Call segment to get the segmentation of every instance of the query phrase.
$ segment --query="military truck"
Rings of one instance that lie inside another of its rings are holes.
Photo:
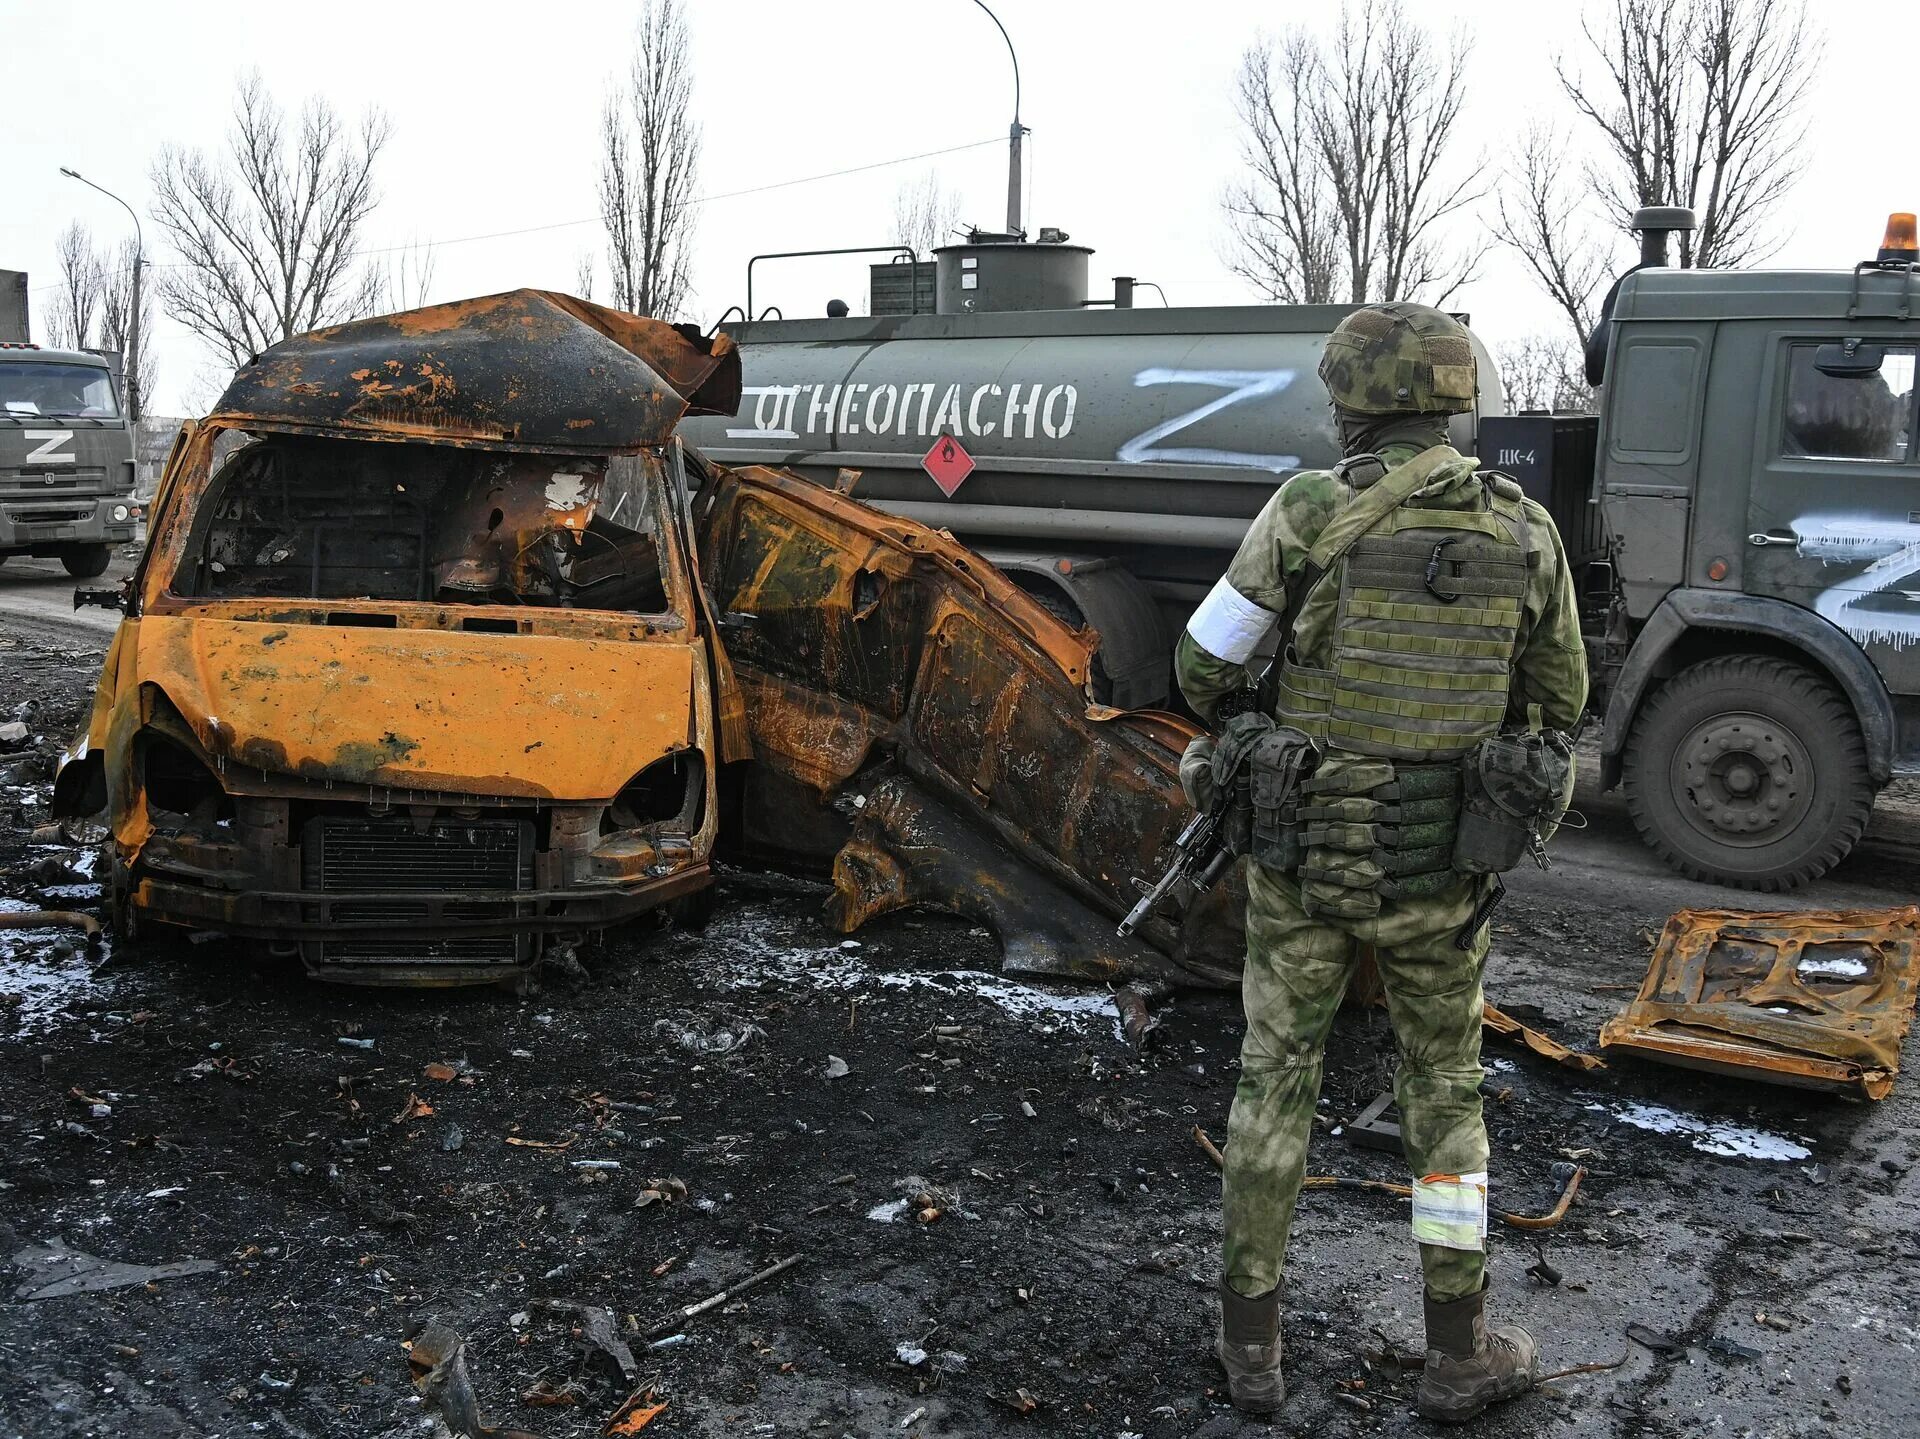
[[[114,548],[133,540],[137,516],[132,438],[120,398],[121,387],[109,357],[96,352],[44,349],[30,342],[0,342],[0,562],[13,555],[58,557],[69,574],[80,579],[98,576],[108,567]]]
[[[1593,349],[1598,415],[1507,415],[1494,367],[1481,355],[1481,402],[1456,428],[1456,443],[1514,475],[1555,514],[1580,580],[1604,786],[1621,786],[1637,827],[1668,864],[1691,876],[1751,889],[1790,890],[1837,864],[1863,833],[1876,792],[1895,776],[1920,773],[1920,451],[1916,451],[1914,367],[1920,339],[1920,266],[1911,216],[1896,216],[1876,257],[1849,270],[1720,272],[1664,269],[1666,236],[1692,218],[1664,207],[1636,215],[1643,262],[1616,285]],[[828,481],[857,468],[856,495],[953,530],[1060,612],[1101,631],[1100,698],[1128,706],[1163,702],[1172,636],[1224,567],[1251,517],[1286,475],[1338,457],[1329,410],[1312,372],[1320,340],[1351,306],[1129,309],[1135,281],[1117,276],[1112,300],[1087,298],[1085,248],[981,235],[936,252],[931,284],[900,282],[905,266],[875,265],[875,314],[863,317],[738,324],[747,384],[740,418],[689,423],[687,436],[724,463],[781,463]],[[951,438],[971,467],[938,456]]]

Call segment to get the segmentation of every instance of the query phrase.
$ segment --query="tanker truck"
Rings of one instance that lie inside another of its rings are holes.
[[[1603,787],[1622,786],[1636,828],[1668,865],[1692,877],[1763,891],[1789,890],[1831,869],[1863,833],[1876,792],[1897,775],[1920,774],[1920,462],[1914,432],[1920,282],[1911,216],[1895,216],[1876,257],[1846,270],[1713,272],[1664,268],[1668,233],[1692,223],[1688,212],[1659,207],[1635,215],[1642,261],[1616,284],[1588,355],[1598,415],[1507,414],[1494,363],[1476,338],[1482,389],[1475,409],[1454,419],[1453,444],[1514,477],[1554,515],[1579,581]],[[1171,643],[1269,496],[1290,474],[1340,457],[1329,402],[1315,372],[1324,337],[1353,306],[1135,307],[1135,281],[1118,276],[1111,296],[1089,296],[1090,249],[1047,229],[1036,240],[976,232],[933,258],[873,265],[869,315],[785,320],[747,306],[734,326],[746,377],[739,415],[687,422],[686,438],[722,463],[779,465],[845,487],[876,507],[953,531],[1061,616],[1100,634],[1094,699],[1130,709],[1169,701]]]

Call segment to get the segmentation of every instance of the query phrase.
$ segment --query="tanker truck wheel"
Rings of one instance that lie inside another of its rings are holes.
[[[112,557],[112,548],[104,545],[77,545],[68,547],[61,551],[59,558],[67,573],[72,577],[82,579],[98,577],[108,568]]]
[[[1623,780],[1629,812],[1643,839],[1673,868],[1690,878],[1763,892],[1791,890],[1825,873],[1849,853],[1865,828],[1874,798],[1861,731],[1850,706],[1824,679],[1802,665],[1760,655],[1733,655],[1698,663],[1670,679],[1643,705],[1630,733],[1624,756]]]

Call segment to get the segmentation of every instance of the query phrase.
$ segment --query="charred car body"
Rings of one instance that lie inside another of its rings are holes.
[[[55,805],[69,815],[108,810],[113,917],[123,930],[151,922],[262,938],[297,947],[311,973],[362,984],[511,981],[535,962],[545,936],[598,929],[705,887],[716,828],[717,696],[725,657],[703,612],[674,427],[686,412],[733,409],[740,375],[732,345],[546,292],[522,291],[327,329],[277,345],[239,372],[211,418],[183,429],[158,488],[148,549],[126,591],[89,726],[59,772]]]

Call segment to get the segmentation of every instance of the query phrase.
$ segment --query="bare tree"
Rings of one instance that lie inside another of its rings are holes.
[[[1231,267],[1270,300],[1291,303],[1324,303],[1333,300],[1339,276],[1339,237],[1332,219],[1333,203],[1305,98],[1316,93],[1321,72],[1318,45],[1305,31],[1294,30],[1281,40],[1277,54],[1272,41],[1259,39],[1242,54],[1235,102],[1242,128],[1241,147],[1249,177],[1230,187],[1224,202],[1236,249]]]
[[[432,242],[415,239],[387,253],[385,266],[380,273],[380,295],[377,308],[391,312],[396,312],[422,308],[428,304],[437,264],[437,253]]]
[[[701,142],[700,128],[692,113],[692,57],[682,0],[644,0],[628,74],[612,88],[603,108],[601,168],[597,191],[606,235],[613,305],[633,313],[672,319],[688,299],[694,196]]]
[[[1557,68],[1562,86],[1577,112],[1597,129],[1605,156],[1591,174],[1594,187],[1606,196],[1622,228],[1634,209],[1647,205],[1683,205],[1695,210],[1698,229],[1678,237],[1682,267],[1736,267],[1764,257],[1778,244],[1768,222],[1797,179],[1805,158],[1806,134],[1798,119],[1823,52],[1802,0],[1607,0],[1603,10],[1582,26],[1599,73],[1561,61]]]
[[[917,258],[928,258],[933,250],[950,241],[959,224],[960,202],[958,195],[943,189],[936,172],[929,170],[920,181],[903,184],[897,192],[893,219],[894,239],[899,245],[912,247]]]
[[[225,157],[165,148],[153,170],[154,214],[178,253],[178,262],[161,273],[160,288],[165,309],[235,367],[287,336],[373,312],[383,293],[379,267],[362,262],[355,247],[377,200],[372,173],[390,130],[379,111],[369,111],[351,131],[328,103],[309,99],[292,134],[257,71],[241,79]]]
[[[1498,346],[1495,356],[1509,406],[1516,410],[1544,410],[1558,412],[1588,412],[1593,408],[1593,390],[1585,381],[1583,351],[1570,335],[1559,333],[1551,336],[1535,334]]]
[[[112,350],[121,353],[129,416],[137,420],[145,412],[154,382],[150,358],[154,300],[150,289],[142,292],[138,354],[131,351],[132,279],[138,248],[133,240],[124,241],[112,255],[96,248],[87,229],[76,221],[60,235],[56,247],[59,287],[48,316],[48,335],[54,345],[67,348]]]
[[[1476,240],[1457,252],[1445,244],[1449,221],[1481,198],[1469,165],[1458,171],[1450,164],[1465,96],[1470,36],[1457,31],[1443,47],[1407,16],[1401,0],[1360,0],[1344,5],[1330,44],[1303,30],[1290,31],[1278,45],[1259,41],[1243,55],[1237,98],[1248,178],[1229,190],[1224,203],[1234,243],[1233,267],[1273,299],[1315,301],[1345,293],[1354,302],[1422,298],[1441,304],[1473,276],[1488,246]]]
[[[124,380],[128,390],[129,416],[136,420],[147,414],[156,374],[152,356],[155,300],[152,286],[142,286],[138,295],[140,310],[138,327],[132,323],[135,297],[134,270],[140,248],[133,239],[123,240],[111,258],[102,260],[100,340],[102,347],[117,351],[122,355]],[[137,353],[133,344],[137,335]]]
[[[1594,295],[1615,267],[1614,254],[1620,234],[1608,217],[1595,213],[1596,203],[1577,172],[1566,165],[1567,137],[1550,127],[1537,124],[1527,130],[1520,141],[1497,198],[1496,236],[1519,254],[1542,289],[1566,315],[1575,336],[1583,342],[1594,322]]]
[[[576,257],[576,274],[575,285],[577,297],[592,301],[595,285],[595,257],[589,252],[583,252]]]
[[[97,321],[106,279],[103,264],[86,228],[76,220],[61,233],[56,243],[57,292],[49,308],[47,324],[49,339],[56,347],[74,349],[90,348],[97,343]]]

